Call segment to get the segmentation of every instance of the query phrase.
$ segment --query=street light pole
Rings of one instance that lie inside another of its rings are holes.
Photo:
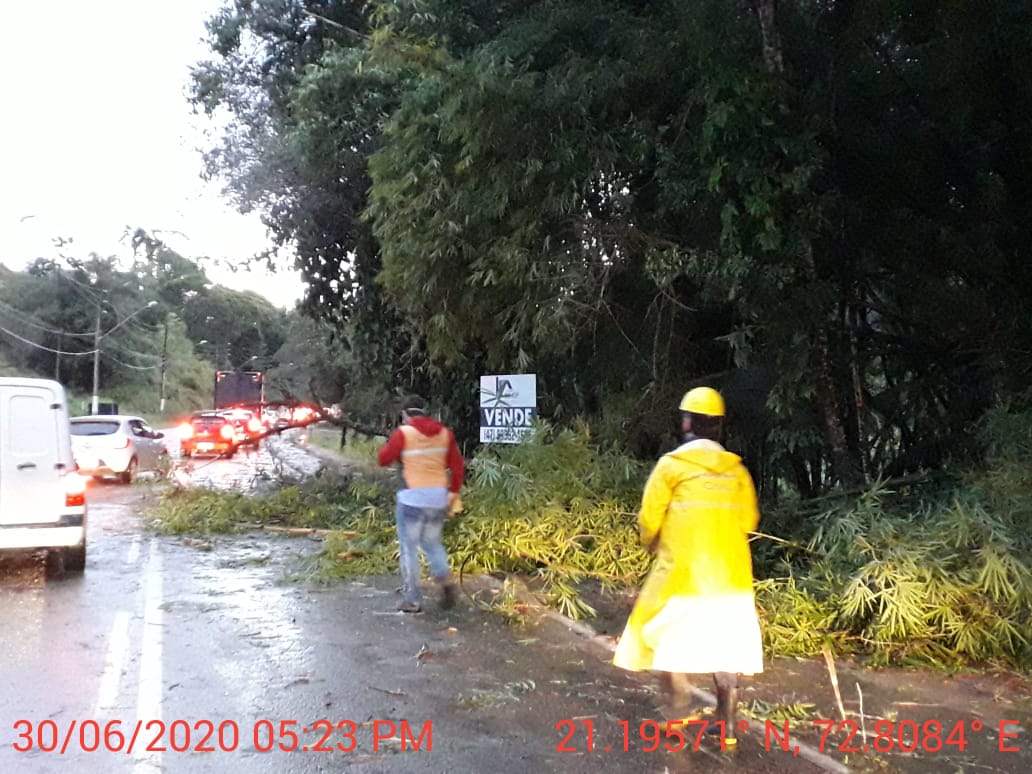
[[[169,364],[168,355],[168,318],[166,313],[164,329],[164,336],[161,365],[160,370],[160,412],[164,413],[166,405],[165,386],[166,372]]]
[[[91,414],[95,415],[99,414],[99,378],[100,356],[101,324],[101,308],[98,303],[97,310],[94,343],[93,384]]]
[[[99,415],[99,383],[100,361],[100,345],[102,337],[111,333],[137,315],[147,309],[157,305],[158,301],[152,301],[124,318],[105,333],[101,334],[101,305],[97,303],[97,313],[94,337],[93,393],[92,398],[91,415]]]

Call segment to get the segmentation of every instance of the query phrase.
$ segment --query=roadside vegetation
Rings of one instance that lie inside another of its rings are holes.
[[[1032,666],[1028,633],[1032,627],[1032,414],[992,414],[982,436],[990,457],[982,469],[920,486],[877,485],[857,498],[843,499],[818,511],[799,500],[767,507],[754,546],[759,603],[767,651],[781,655],[817,656],[823,649],[869,657],[876,664],[922,664],[943,667],[992,663],[1021,668]],[[650,560],[638,543],[636,518],[639,496],[649,467],[613,449],[593,446],[586,427],[559,430],[542,425],[531,441],[512,447],[485,447],[470,461],[464,513],[446,526],[446,541],[457,571],[491,573],[524,579],[550,605],[575,618],[595,612],[578,591],[585,581],[613,590],[639,587]],[[393,517],[394,473],[353,470],[345,474],[327,474],[261,498],[183,489],[169,492],[151,514],[158,531],[176,534],[242,531],[260,525],[328,530],[324,549],[309,568],[311,576],[325,582],[345,576],[394,572],[397,564]],[[518,614],[510,594],[499,597],[501,610]]]
[[[323,449],[343,455],[351,465],[356,465],[370,471],[375,469],[377,465],[377,452],[379,448],[385,441],[385,437],[370,438],[364,435],[351,430],[347,432],[344,447],[340,445],[341,432],[340,428],[315,424],[307,429],[308,442]]]
[[[131,233],[132,260],[92,255],[34,259],[23,272],[0,267],[0,371],[7,375],[53,378],[65,385],[71,414],[89,414],[94,388],[104,404],[116,404],[122,413],[143,415],[156,424],[211,406],[214,372],[246,365],[268,371],[281,365],[279,354],[290,334],[290,316],[254,293],[241,292],[211,283],[198,263],[179,254],[140,228]],[[267,382],[268,399],[279,399],[288,383],[272,377]],[[285,351],[282,359],[292,358],[292,351]]]

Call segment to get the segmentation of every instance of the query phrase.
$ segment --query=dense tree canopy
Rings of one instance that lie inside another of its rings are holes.
[[[211,284],[197,263],[178,254],[141,229],[132,238],[136,258],[128,268],[112,257],[66,257],[60,261],[38,258],[24,273],[4,270],[0,277],[0,359],[16,373],[32,372],[60,380],[74,393],[90,395],[94,385],[94,363],[98,368],[98,385],[104,400],[113,400],[134,411],[159,411],[162,394],[171,412],[193,411],[210,406],[214,370],[243,366],[265,368],[277,365],[276,355],[288,333],[287,315],[257,295]]]
[[[653,453],[668,433],[678,393],[704,380],[725,388],[737,418],[732,434],[765,487],[784,480],[804,494],[931,466],[971,453],[970,426],[993,404],[1027,400],[1032,357],[1032,270],[1027,247],[1032,236],[1032,85],[1025,75],[1032,60],[1032,8],[1020,0],[993,3],[869,1],[523,0],[519,2],[234,0],[210,22],[212,58],[196,68],[195,101],[209,111],[229,111],[229,131],[208,159],[244,207],[257,208],[309,280],[308,311],[334,323],[355,369],[378,377],[354,386],[385,391],[385,383],[432,391],[446,400],[452,417],[470,423],[473,376],[489,369],[538,372],[542,412],[553,417],[585,414],[640,453]]]

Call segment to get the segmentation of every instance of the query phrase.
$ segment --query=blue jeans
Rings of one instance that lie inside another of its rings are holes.
[[[396,507],[396,520],[399,543],[403,598],[405,602],[421,604],[419,548],[425,553],[433,576],[437,578],[447,577],[449,573],[449,559],[442,542],[443,525],[447,515],[447,509],[421,508],[398,503]]]

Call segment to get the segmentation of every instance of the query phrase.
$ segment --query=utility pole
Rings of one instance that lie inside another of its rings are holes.
[[[63,347],[63,332],[60,332],[58,338],[58,343],[55,354],[54,381],[60,381],[60,361],[61,355],[60,353]]]
[[[101,329],[101,315],[102,311],[101,304],[97,302],[97,313],[94,337],[94,358],[93,381],[92,408],[91,412],[94,416],[99,414],[99,384],[100,362],[100,345],[102,337],[109,335],[145,310],[157,305],[159,301],[153,300],[147,304],[126,316],[106,332],[102,334]]]
[[[93,385],[91,414],[95,415],[99,414],[99,380],[100,358],[101,322],[101,308],[98,303],[97,310],[94,343]]]
[[[61,356],[60,352],[63,348],[63,322],[62,324],[62,330],[59,332],[58,343],[55,354],[54,381],[60,381],[60,360]],[[61,298],[61,273],[59,267],[56,272],[56,283],[57,297]]]
[[[168,342],[168,317],[166,312],[164,328],[164,337],[160,371],[160,412],[164,413],[166,405],[165,390],[166,371],[169,363],[167,346]]]

